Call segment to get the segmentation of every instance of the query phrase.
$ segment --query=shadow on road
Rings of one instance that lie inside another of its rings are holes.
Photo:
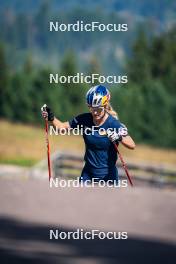
[[[60,263],[58,264],[90,263],[115,264],[119,263],[128,264],[134,263],[136,264],[141,263],[145,264],[154,263],[166,264],[167,263],[172,264],[176,258],[176,247],[172,244],[159,242],[131,237],[126,240],[102,240],[98,239],[92,240],[72,240],[74,239],[66,240],[49,240],[49,229],[56,229],[67,232],[76,230],[70,230],[63,227],[47,226],[31,223],[27,223],[6,217],[2,217],[0,220],[0,238],[1,242],[0,251],[0,259],[3,264],[9,263],[11,264],[32,263],[47,264]]]

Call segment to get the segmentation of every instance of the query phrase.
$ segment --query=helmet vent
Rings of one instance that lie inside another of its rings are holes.
[[[101,98],[99,98],[98,103],[98,105],[101,101]]]

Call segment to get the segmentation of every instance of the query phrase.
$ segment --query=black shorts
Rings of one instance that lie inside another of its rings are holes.
[[[104,175],[99,176],[99,175],[94,174],[89,170],[85,167],[84,167],[81,174],[80,179],[80,181],[84,181],[82,182],[88,181],[86,180],[92,181],[93,178],[97,180],[94,181],[104,180],[106,182],[109,180],[118,181],[118,171],[116,167],[114,167],[110,169],[109,168],[109,173]]]

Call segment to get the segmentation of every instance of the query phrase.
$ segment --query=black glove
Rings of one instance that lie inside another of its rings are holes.
[[[54,114],[50,108],[45,104],[41,107],[42,116],[46,119],[48,119],[48,121],[53,121],[54,119]]]
[[[122,138],[128,135],[128,131],[127,127],[123,124],[121,122],[121,126],[118,130],[118,131],[117,133],[114,129],[114,132],[112,128],[112,132],[111,130],[107,131],[107,135],[108,137],[111,141],[112,142],[118,143],[118,142],[122,141]]]

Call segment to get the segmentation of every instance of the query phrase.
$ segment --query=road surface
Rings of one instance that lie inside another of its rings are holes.
[[[24,178],[14,179],[4,179],[0,178],[0,241],[1,263],[6,264],[36,263],[43,264],[51,264],[55,263],[62,264],[103,264],[108,263],[112,264],[165,263],[171,264],[176,262],[176,193],[173,191],[156,189],[147,187],[125,188],[118,189],[116,188],[50,188],[47,180],[40,180]],[[58,230],[58,232],[73,232],[82,229],[84,233],[95,229],[106,232],[111,231],[121,232],[125,231],[128,235],[128,239],[124,240],[115,240],[101,239],[89,240],[83,239],[77,240],[69,239],[65,240],[59,239],[49,239],[50,230]]]

